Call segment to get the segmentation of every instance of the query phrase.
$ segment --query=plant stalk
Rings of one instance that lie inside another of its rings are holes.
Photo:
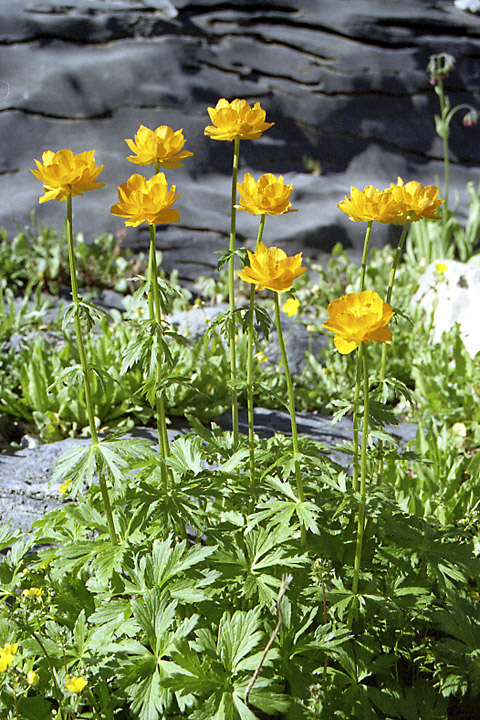
[[[363,370],[364,412],[361,451],[360,486],[360,502],[357,523],[357,536],[354,565],[354,575],[352,587],[352,593],[356,596],[358,589],[364,536],[365,522],[366,492],[367,456],[367,451],[369,420],[369,383],[367,357],[367,351],[364,343],[362,342],[359,349],[359,353],[362,359]],[[354,608],[352,603],[347,620],[347,625],[351,629],[353,621]]]
[[[162,318],[157,273],[156,244],[156,227],[153,223],[149,225],[150,235],[149,264],[149,306],[150,318],[155,326],[157,349],[157,354],[155,368],[155,403],[157,427],[157,431],[160,451],[164,459],[169,456],[170,452],[166,419],[163,389],[159,390],[162,380],[162,354],[160,344],[161,322]],[[162,464],[161,468],[162,482],[165,490],[168,488],[168,479],[173,483],[173,477],[171,473],[168,473],[166,465]]]
[[[94,413],[88,365],[82,333],[80,315],[80,303],[78,291],[73,233],[72,195],[67,196],[67,233],[69,264],[71,280],[72,300],[75,306],[74,322],[79,355],[84,378],[83,382],[92,443],[94,447],[99,444]],[[99,483],[111,541],[113,545],[117,545],[118,541],[115,528],[107,484],[103,472],[98,472]]]
[[[251,486],[254,487],[256,483],[255,474],[255,453],[254,430],[253,367],[253,336],[254,314],[255,292],[255,285],[252,284],[250,291],[249,310],[248,340],[247,351],[247,377],[246,381],[247,397],[248,427],[249,452],[250,472]],[[255,252],[257,249],[262,239],[266,217],[266,213],[261,216],[257,238]]]
[[[301,474],[300,464],[298,459],[299,453],[298,438],[294,398],[293,387],[281,325],[279,299],[279,293],[274,290],[275,312],[275,316],[279,345],[286,379],[289,407],[291,422],[292,435],[296,483],[299,501],[303,503],[305,499]],[[306,532],[304,524],[301,522],[301,543],[303,548],[306,543]]]
[[[239,157],[240,138],[236,135],[234,142],[231,200],[231,219],[229,249],[230,255],[228,263],[228,281],[229,307],[231,315],[229,325],[230,372],[230,378],[233,385],[231,392],[232,425],[234,446],[238,446],[239,434],[238,411],[238,398],[236,384],[237,373],[236,356],[236,322],[234,313],[236,307],[235,302],[234,279],[235,259],[236,217],[237,185]]]
[[[359,292],[363,292],[365,288],[365,280],[367,263],[369,246],[370,238],[373,222],[371,219],[368,223],[365,236],[363,249],[361,269],[360,288]]]

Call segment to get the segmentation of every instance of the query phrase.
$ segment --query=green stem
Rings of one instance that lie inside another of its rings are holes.
[[[256,483],[255,476],[255,453],[254,430],[253,371],[253,335],[254,313],[255,291],[255,285],[252,284],[250,291],[248,338],[247,355],[247,377],[246,381],[247,397],[248,421],[248,432],[250,459],[250,470],[251,486],[254,487]],[[262,238],[266,219],[266,213],[261,216],[256,245],[256,251]]]
[[[353,442],[352,465],[352,486],[355,492],[358,488],[359,468],[358,460],[359,442],[358,412],[362,372],[362,363],[361,354],[357,352],[356,371],[356,380],[353,404]]]
[[[357,524],[357,536],[354,565],[354,575],[352,587],[352,592],[355,596],[358,591],[361,561],[364,535],[365,521],[366,493],[367,459],[367,451],[369,420],[369,383],[367,357],[367,351],[364,343],[361,343],[359,350],[362,360],[363,368],[364,402],[364,414],[362,435],[361,456],[360,483],[360,501]],[[353,621],[354,607],[352,603],[347,621],[348,627],[351,628]]]
[[[304,503],[305,499],[301,474],[300,464],[298,459],[299,453],[298,438],[295,409],[293,387],[281,325],[279,299],[279,293],[274,291],[275,311],[275,316],[279,345],[286,379],[292,434],[293,450],[295,461],[295,473],[298,497],[300,502]],[[306,545],[306,533],[304,524],[301,522],[301,538],[302,546]]]
[[[357,366],[355,392],[353,403],[353,446],[352,485],[355,492],[358,488],[358,438],[359,434],[358,423],[358,407],[360,391],[362,370],[360,353],[357,353]],[[370,238],[373,222],[369,220],[365,235],[362,258],[361,270],[360,287],[359,292],[363,292],[365,288],[365,282],[368,254]]]
[[[388,286],[386,296],[386,303],[390,304],[391,301],[396,274],[400,260],[403,246],[411,224],[411,218],[409,217],[405,223],[398,243],[390,273]],[[383,384],[385,379],[386,365],[386,357],[387,347],[386,343],[382,343],[382,350],[380,372],[380,383]]]
[[[445,224],[447,219],[448,211],[449,181],[450,173],[449,150],[449,136],[450,132],[449,127],[448,108],[446,104],[442,77],[438,77],[437,84],[437,93],[439,98],[440,104],[442,124],[442,133],[444,164],[444,210],[443,219]]]
[[[72,299],[75,306],[74,322],[79,355],[84,378],[83,382],[90,430],[93,447],[99,444],[95,421],[88,365],[82,333],[80,317],[80,303],[78,291],[73,233],[72,195],[68,195],[67,200],[67,233],[69,264],[71,280]],[[99,483],[111,541],[113,546],[118,544],[107,485],[103,472],[98,472]]]
[[[57,699],[60,700],[63,694],[60,691],[55,674],[49,655],[43,643],[40,639],[38,635],[33,631],[31,631],[33,637],[39,645],[45,657],[52,679],[55,690],[57,694]]]
[[[361,293],[365,288],[365,279],[367,263],[368,253],[370,238],[373,222],[372,220],[368,222],[365,237],[363,250],[361,270],[360,291]]]
[[[157,353],[155,368],[155,405],[156,411],[157,431],[160,451],[164,459],[169,456],[170,452],[166,419],[163,389],[159,390],[162,380],[162,352],[160,344],[161,322],[162,318],[157,273],[156,244],[156,227],[153,223],[149,225],[150,235],[149,266],[149,306],[150,318],[156,329]],[[162,463],[161,470],[162,481],[165,491],[168,487],[168,478],[173,484],[173,475],[167,472],[167,467]]]
[[[240,137],[236,136],[234,144],[232,180],[231,203],[231,220],[229,249],[230,255],[228,265],[228,281],[229,307],[231,314],[229,325],[230,372],[230,377],[233,384],[231,391],[232,423],[234,446],[238,444],[239,435],[238,412],[238,402],[237,389],[235,386],[237,374],[236,359],[236,338],[235,301],[234,280],[235,258],[236,218],[237,184],[239,157]]]

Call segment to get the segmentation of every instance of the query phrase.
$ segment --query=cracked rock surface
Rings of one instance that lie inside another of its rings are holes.
[[[226,2],[201,0],[0,0],[0,224],[10,232],[27,223],[32,207],[46,223],[61,226],[64,208],[53,202],[38,207],[41,186],[28,170],[45,149],[96,150],[96,163],[106,165],[101,178],[107,186],[74,202],[75,228],[90,237],[105,231],[118,232],[124,224],[108,212],[116,200],[116,188],[139,168],[125,161],[128,150],[123,138],[132,138],[141,123],[153,128],[164,123],[184,130],[188,148],[196,154],[180,169],[166,174],[182,193],[178,201],[181,223],[163,227],[157,236],[166,272],[178,267],[180,278],[187,281],[213,272],[218,258],[213,251],[225,249],[229,226],[231,143],[210,141],[202,132],[209,120],[206,109],[222,97],[260,101],[274,125],[261,139],[241,143],[240,181],[244,172],[283,174],[294,186],[293,203],[301,212],[268,220],[265,233],[266,242],[287,245],[291,251],[322,259],[338,240],[357,254],[363,242],[363,229],[338,211],[336,205],[353,186],[388,186],[399,174],[405,181],[415,179],[427,185],[442,177],[442,144],[435,132],[433,114],[438,111],[438,101],[425,72],[429,54],[445,51],[457,57],[455,69],[445,84],[453,105],[464,102],[480,105],[480,78],[477,59],[480,51],[480,16],[460,9],[450,0],[404,0],[398,4],[380,0],[275,0]],[[452,190],[459,193],[461,215],[467,207],[466,181],[480,182],[480,146],[477,128],[463,128],[460,112],[451,124]],[[238,213],[238,238],[243,243],[257,236],[258,220],[247,213]],[[148,247],[147,228],[127,229],[127,244],[139,251]],[[372,244],[381,245],[398,229],[379,225],[372,235]],[[306,171],[304,165],[321,164],[321,176]]]

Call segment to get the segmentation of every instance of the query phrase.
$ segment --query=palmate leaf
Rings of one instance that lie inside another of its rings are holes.
[[[76,495],[82,488],[84,481],[89,485],[93,482],[94,475],[96,470],[95,449],[92,445],[85,448],[74,448],[65,452],[61,455],[53,472],[52,477],[51,484],[63,481],[71,477],[72,483],[69,489],[71,493]]]
[[[204,588],[215,581],[216,575],[211,570],[202,568],[205,559],[217,551],[217,546],[203,546],[198,545],[188,548],[186,542],[177,543],[172,538],[168,538],[164,541],[154,540],[150,555],[135,559],[135,568],[126,572],[125,591],[134,594],[142,594],[146,592],[152,587],[156,587],[171,597],[175,596],[186,602],[195,602],[204,597]]]
[[[195,643],[178,645],[178,653],[173,658],[183,672],[174,675],[166,684],[181,693],[192,693],[198,699],[194,710],[189,714],[189,718],[199,720],[210,720],[214,718],[257,720],[255,713],[244,703],[244,693],[261,656],[261,651],[256,651],[263,643],[264,637],[260,629],[260,616],[258,608],[246,612],[238,611],[231,615],[226,611],[220,620],[217,639],[209,629],[199,629],[196,633],[197,639]],[[287,710],[288,698],[279,694],[271,680],[259,676],[249,696],[249,705],[258,707],[270,715]]]
[[[251,669],[251,663],[245,663],[245,659],[259,643],[263,634],[260,629],[260,616],[259,609],[255,608],[247,612],[237,611],[231,617],[228,612],[223,614],[219,624],[217,646],[217,653],[221,660],[226,671],[232,675],[236,673],[241,668]]]
[[[172,693],[166,682],[173,672],[181,670],[170,658],[176,644],[182,642],[191,632],[199,618],[195,615],[177,625],[176,600],[169,603],[157,587],[146,594],[142,600],[135,600],[131,602],[134,618],[137,623],[136,637],[145,637],[145,646],[137,640],[125,640],[120,645],[120,649],[126,652],[130,658],[123,672],[125,682],[128,683],[127,690],[132,700],[132,707],[143,720],[154,720],[171,705]]]
[[[176,439],[170,446],[171,455],[167,460],[167,464],[179,473],[192,472],[196,474],[200,473],[204,468],[202,464],[203,453],[200,438],[191,435]]]
[[[261,606],[275,606],[281,574],[289,570],[297,569],[308,562],[306,555],[299,556],[282,546],[280,533],[264,528],[255,527],[243,537],[240,533],[236,534],[231,543],[225,543],[222,549],[218,550],[213,559],[214,565],[220,570],[224,584],[241,597],[252,598],[257,598]],[[286,536],[290,539],[290,533]]]

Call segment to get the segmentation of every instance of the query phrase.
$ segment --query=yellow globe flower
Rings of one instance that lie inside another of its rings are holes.
[[[181,193],[175,194],[176,186],[172,185],[169,189],[164,173],[158,173],[148,180],[140,174],[133,174],[126,183],[119,186],[118,191],[119,202],[111,207],[111,213],[116,216],[127,218],[124,225],[135,227],[144,222],[151,224],[178,222],[180,218],[178,210],[171,207]]]
[[[153,164],[164,167],[168,169],[176,169],[184,166],[181,160],[193,156],[193,152],[183,150],[185,142],[182,129],[175,131],[170,127],[166,125],[162,125],[153,130],[141,125],[135,136],[135,140],[127,139],[124,140],[135,155],[129,156],[126,159],[138,165],[148,165]]]
[[[380,223],[392,223],[398,216],[400,211],[390,189],[380,191],[371,185],[361,191],[354,187],[351,187],[351,193],[350,197],[346,196],[337,206],[341,211],[348,215],[351,220],[355,222],[364,221],[368,222],[372,221],[376,221]]]
[[[97,182],[97,178],[104,166],[95,166],[94,151],[87,151],[76,155],[70,149],[63,149],[55,153],[51,151],[45,151],[42,155],[42,163],[36,160],[37,169],[31,169],[32,173],[42,182],[45,194],[39,200],[39,204],[54,199],[61,201],[74,196],[81,195],[85,192],[103,187],[104,183]]]
[[[35,671],[31,670],[27,673],[27,684],[33,687],[37,687],[39,683],[40,678],[38,674]]]
[[[392,339],[392,332],[387,326],[394,313],[390,305],[384,302],[376,292],[369,290],[358,293],[350,293],[328,304],[329,319],[322,326],[335,333],[334,343],[338,351],[342,354],[349,354],[363,342],[367,343],[372,340],[381,342],[390,343]]]
[[[241,139],[258,139],[264,131],[272,127],[274,123],[265,122],[266,113],[257,102],[252,109],[245,99],[234,99],[231,103],[225,99],[220,99],[215,108],[208,108],[208,113],[213,124],[205,127],[204,134],[215,140],[233,141],[237,136]]]
[[[40,598],[43,594],[44,592],[42,588],[35,587],[31,587],[26,589],[25,588],[22,592],[22,593],[25,597]]]
[[[254,215],[279,215],[291,212],[297,212],[297,209],[291,208],[291,203],[289,199],[292,191],[292,185],[285,185],[282,176],[277,177],[269,172],[263,175],[256,182],[250,173],[246,173],[243,183],[237,185],[241,197],[240,204],[235,206],[239,209],[247,211]]]
[[[13,661],[14,656],[18,650],[18,643],[6,644],[1,650],[0,648],[0,672],[6,672],[11,665]]]
[[[259,290],[266,288],[279,292],[290,290],[294,280],[306,271],[306,267],[301,267],[302,253],[289,258],[284,251],[276,247],[267,248],[261,241],[255,253],[248,251],[250,266],[245,268],[238,274],[242,280],[256,285]]]
[[[396,224],[403,224],[409,216],[412,223],[423,218],[432,219],[438,219],[442,216],[436,214],[436,211],[443,202],[443,200],[438,199],[439,189],[434,185],[425,186],[415,181],[411,181],[404,185],[403,180],[398,176],[396,185],[392,184],[390,190],[399,211],[399,217],[393,221]]]
[[[77,694],[81,693],[88,683],[84,678],[76,676],[67,675],[66,679],[65,684],[66,689],[73,693]]]
[[[298,311],[300,305],[300,301],[298,299],[290,298],[283,304],[283,311],[288,315],[286,316],[292,317],[296,315]]]

